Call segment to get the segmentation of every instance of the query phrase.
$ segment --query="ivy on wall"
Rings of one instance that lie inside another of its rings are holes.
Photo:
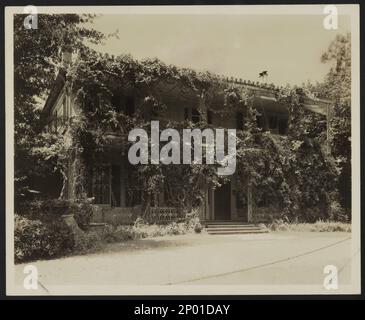
[[[256,124],[257,113],[253,104],[254,92],[246,88],[233,85],[210,73],[202,73],[167,65],[156,59],[150,59],[139,62],[128,56],[113,58],[89,50],[67,69],[67,84],[76,93],[78,104],[81,108],[81,115],[72,121],[64,134],[42,149],[41,153],[50,158],[57,159],[57,165],[63,173],[68,169],[71,154],[78,163],[74,165],[78,170],[75,192],[76,197],[86,197],[86,168],[96,165],[108,144],[106,133],[112,129],[114,132],[127,133],[131,128],[139,127],[149,131],[149,125],[142,110],[152,110],[156,115],[166,109],[161,84],[178,87],[182,93],[193,93],[198,102],[205,102],[198,109],[202,116],[197,124],[186,121],[179,124],[166,123],[166,127],[171,126],[180,130],[187,127],[204,129],[209,126],[205,112],[209,109],[214,109],[214,101],[223,97],[224,108],[214,111],[221,114],[240,110],[245,117],[244,130],[237,131],[237,195],[245,201],[247,186],[253,187],[254,202],[256,206],[269,206],[290,220],[313,220],[332,217],[331,205],[336,201],[336,179],[338,175],[336,164],[322,149],[325,125],[325,121],[320,117],[305,110],[302,104],[304,93],[300,88],[276,90],[277,99],[287,106],[289,115],[289,131],[287,136],[277,136],[258,128]],[[158,193],[166,192],[172,205],[181,205],[188,211],[202,202],[207,187],[215,188],[228,179],[217,176],[215,166],[203,164],[197,165],[181,165],[179,169],[172,165],[136,165],[136,183],[141,191],[146,209],[157,202]],[[127,92],[129,89],[138,93],[138,98],[142,101],[141,106],[132,116],[122,111],[116,112],[110,98],[117,92]]]

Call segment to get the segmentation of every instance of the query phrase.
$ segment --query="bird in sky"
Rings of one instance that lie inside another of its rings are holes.
[[[259,78],[261,78],[266,79],[268,76],[268,71],[266,70],[259,73]]]

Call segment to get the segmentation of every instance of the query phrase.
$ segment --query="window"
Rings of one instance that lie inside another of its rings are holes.
[[[185,108],[184,111],[184,115],[185,121],[190,120],[194,123],[196,123],[200,122],[200,112],[195,108]]]
[[[190,108],[185,108],[184,111],[184,120],[186,121],[190,120]]]
[[[278,124],[278,120],[277,116],[270,116],[269,119],[269,129],[273,130],[277,129]]]
[[[100,166],[95,168],[93,172],[92,187],[92,192],[94,198],[95,196],[95,203],[98,204],[110,204],[110,167],[106,165],[104,166]]]
[[[133,116],[133,115],[135,111],[134,98],[129,96],[130,97],[126,97],[125,104],[125,114],[128,116]]]
[[[208,124],[212,124],[212,121],[213,115],[211,110],[208,110],[207,113],[207,120]]]
[[[243,130],[244,124],[243,113],[241,112],[237,112],[236,115],[236,128],[239,130]]]
[[[85,111],[88,112],[94,112],[99,103],[99,98],[96,94],[95,96],[90,96],[86,98],[85,105]]]
[[[193,123],[196,123],[200,122],[200,114],[198,110],[196,109],[192,109],[192,114],[191,119]]]
[[[53,122],[54,132],[57,132],[58,128],[58,112],[59,111],[55,110],[53,116]]]
[[[259,114],[256,116],[256,120],[258,128],[263,129],[264,129],[264,119],[263,115]]]
[[[131,207],[139,205],[143,204],[142,203],[142,192],[140,189],[138,179],[138,174],[136,171],[132,170],[127,170],[125,179],[126,179],[125,200],[125,204],[127,207]]]
[[[134,98],[131,96],[124,97],[122,94],[116,93],[111,97],[111,104],[113,109],[118,113],[122,112],[126,115],[129,116],[133,116],[135,112],[135,107]]]
[[[278,122],[278,128],[279,134],[282,134],[283,135],[287,133],[287,128],[288,126],[287,119],[280,119]]]
[[[121,96],[117,94],[114,94],[111,99],[111,104],[114,110],[119,113],[120,112],[122,111]]]

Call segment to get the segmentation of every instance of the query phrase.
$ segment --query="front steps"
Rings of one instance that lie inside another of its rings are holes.
[[[243,234],[252,234],[265,233],[269,232],[265,226],[261,226],[253,224],[246,223],[233,221],[213,221],[209,222],[205,222],[206,230],[208,234],[217,235]]]

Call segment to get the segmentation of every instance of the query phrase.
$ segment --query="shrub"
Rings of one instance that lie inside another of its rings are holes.
[[[101,236],[103,240],[109,243],[125,241],[127,240],[131,240],[135,238],[135,235],[132,230],[132,227],[128,226],[117,226],[107,225],[103,232]]]
[[[324,221],[320,220],[318,221],[312,225],[312,230],[310,231],[321,232],[351,232],[351,225],[352,224],[335,221]]]
[[[196,233],[201,233],[202,229],[203,231],[203,226],[201,225],[200,220],[198,217],[193,217],[189,219],[186,221],[187,229]]]
[[[32,220],[26,217],[15,214],[14,244],[15,246],[15,262],[21,262],[43,258],[48,258],[57,256],[71,252],[74,246],[74,241],[73,236],[65,223],[60,219],[56,219],[51,222],[46,222],[39,220]]]
[[[89,232],[91,233],[86,233],[79,235],[75,238],[74,251],[77,252],[83,252],[87,251],[91,249],[97,249],[100,245],[100,241],[102,238],[101,236],[94,232]]]
[[[202,231],[202,226],[200,223],[199,218],[195,217],[190,217],[184,222],[173,222],[165,225],[149,224],[145,222],[142,218],[137,218],[133,226],[116,226],[108,225],[104,230],[101,237],[104,241],[109,242],[117,242],[129,240],[133,240],[163,236],[170,235],[180,235],[192,232],[196,232],[198,233]]]
[[[165,226],[165,234],[170,235],[177,235],[186,234],[188,231],[187,227],[186,229],[186,224],[182,223],[180,223],[172,222],[172,223]]]
[[[351,224],[335,221],[325,221],[319,220],[314,223],[289,223],[279,219],[280,220],[276,220],[268,226],[271,231],[281,231],[304,232],[351,232]]]
[[[51,221],[60,216],[69,214],[73,214],[77,223],[78,223],[79,227],[85,230],[89,224],[92,217],[93,212],[91,202],[87,199],[74,201],[70,200],[56,199],[50,200],[25,202],[21,208],[19,213],[31,219],[38,219],[42,221]]]
[[[349,222],[350,219],[349,218],[350,216],[348,212],[342,207],[338,201],[333,201],[330,205],[330,216],[331,220],[343,222]]]
[[[199,233],[203,230],[203,226],[202,226],[199,218],[197,212],[193,211],[190,213],[186,214],[185,221],[187,230],[192,231],[196,232],[194,233]]]
[[[268,228],[272,231],[287,231],[289,227],[289,223],[288,223],[282,219],[274,219],[268,226]]]

